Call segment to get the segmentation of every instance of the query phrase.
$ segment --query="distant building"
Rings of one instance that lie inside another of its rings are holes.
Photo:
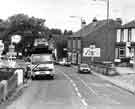
[[[95,20],[91,23],[87,25],[83,28],[69,37],[68,42],[68,50],[69,58],[73,64],[78,64],[82,62],[85,63],[90,63],[91,61],[91,57],[87,57],[83,56],[84,48],[89,48],[91,44],[94,44],[96,48],[100,48],[100,57],[96,57],[95,56],[94,61],[113,61],[115,58],[115,50],[116,32],[116,28],[120,26],[121,24],[116,21],[109,19],[107,23],[107,20],[99,20],[101,21]]]
[[[135,55],[135,20],[132,21],[124,25],[119,28],[117,28],[117,37],[116,41],[115,54],[115,62],[121,62],[123,58],[128,58],[132,61],[130,61],[132,64],[133,60],[133,59]]]

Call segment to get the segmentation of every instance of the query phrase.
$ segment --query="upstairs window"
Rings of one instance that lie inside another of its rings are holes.
[[[117,42],[120,42],[121,30],[122,29],[118,29],[117,32]]]
[[[76,42],[74,38],[73,40],[73,49],[75,49],[76,45],[76,43],[74,42]]]
[[[121,30],[120,41],[124,41],[124,29]]]
[[[68,48],[71,49],[71,45],[72,47],[71,43],[72,45],[71,40],[72,39],[69,39],[68,42]]]
[[[128,29],[128,41],[129,43],[132,39],[131,38],[131,31],[132,33],[131,29],[132,28]]]
[[[78,49],[81,49],[81,41],[82,40],[78,39]]]

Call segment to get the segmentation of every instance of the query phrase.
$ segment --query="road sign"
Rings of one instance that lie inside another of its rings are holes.
[[[100,48],[91,48],[93,49],[89,48],[84,48],[83,51],[83,56],[86,57],[100,57]]]
[[[4,45],[1,39],[0,42],[0,51],[3,51],[4,49]]]
[[[13,35],[11,38],[12,43],[19,43],[21,40],[21,36],[19,35]]]

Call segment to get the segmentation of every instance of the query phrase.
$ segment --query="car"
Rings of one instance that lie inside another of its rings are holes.
[[[81,73],[91,73],[91,69],[88,64],[82,63],[83,64],[79,64],[78,68],[78,72]]]
[[[69,66],[67,67],[71,66],[71,62],[70,61],[66,61],[64,64],[64,66]]]

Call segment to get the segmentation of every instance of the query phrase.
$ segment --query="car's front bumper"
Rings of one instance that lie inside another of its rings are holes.
[[[53,71],[40,71],[42,72],[38,71],[36,73],[35,71],[33,75],[34,77],[37,76],[54,76],[55,74],[55,72]]]

